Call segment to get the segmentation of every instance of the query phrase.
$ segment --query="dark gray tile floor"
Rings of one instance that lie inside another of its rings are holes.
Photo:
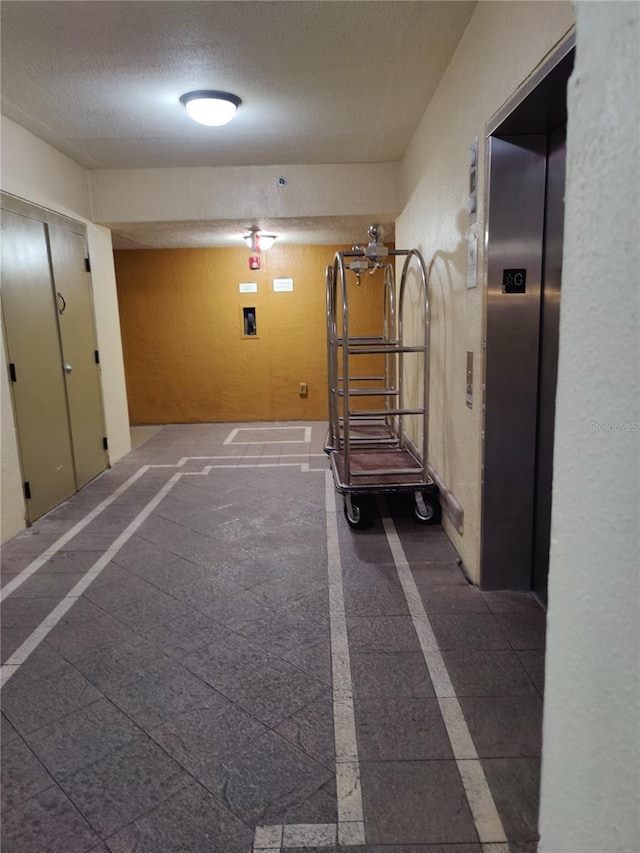
[[[2,586],[11,582],[48,547],[56,552],[2,601],[2,659],[11,675],[2,688],[2,851],[12,853],[250,853],[256,826],[338,824],[325,478],[324,424],[309,424],[221,424],[164,427],[113,468],[2,548]],[[287,853],[348,850],[355,853],[481,853],[482,848],[429,674],[380,519],[367,530],[353,531],[343,522],[339,498],[338,533],[367,846],[277,847]],[[482,592],[466,583],[453,548],[441,529],[417,526],[401,502],[392,508],[395,524],[513,853],[536,853],[544,653],[544,613],[527,593]],[[56,551],[56,541],[127,484],[127,488]],[[103,553],[135,518],[135,530],[102,567]],[[184,475],[145,517],[138,516],[177,472]],[[52,627],[45,620],[69,593],[74,603]],[[17,669],[11,656],[25,642],[34,648]],[[73,589],[96,565],[102,571],[79,593]]]

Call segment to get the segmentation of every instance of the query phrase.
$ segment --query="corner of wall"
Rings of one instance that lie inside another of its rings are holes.
[[[2,190],[30,202],[74,218],[89,219],[91,215],[87,169],[8,118],[2,116],[0,127],[2,142],[1,150],[2,166],[0,173]]]
[[[403,209],[396,221],[397,247],[416,247],[422,251],[429,270],[432,293],[432,328],[430,462],[464,510],[464,531],[461,536],[445,516],[444,525],[473,581],[480,581],[482,433],[482,387],[484,367],[485,292],[484,255],[486,148],[485,127],[495,113],[504,105],[575,23],[572,3],[564,1],[539,3],[478,3],[450,64],[405,153],[402,164]],[[467,208],[469,176],[469,148],[476,135],[479,139],[477,221],[470,226]],[[477,237],[476,287],[467,288],[469,235]],[[473,408],[466,407],[466,352],[474,353]]]
[[[109,229],[87,222],[87,237],[92,264],[92,284],[98,345],[101,352],[108,353],[108,358],[101,359],[102,385],[110,463],[114,464],[131,450],[130,432],[121,335],[111,234]]]

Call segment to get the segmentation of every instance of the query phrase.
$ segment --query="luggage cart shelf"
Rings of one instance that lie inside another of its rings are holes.
[[[422,465],[410,451],[399,449],[368,449],[363,452],[353,452],[351,456],[350,477],[346,483],[344,453],[337,451],[329,455],[336,488],[341,494],[369,492],[377,493],[421,490],[425,488]]]

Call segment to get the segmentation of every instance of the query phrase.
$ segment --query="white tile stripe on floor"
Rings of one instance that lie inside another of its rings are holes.
[[[253,846],[253,853],[280,853],[283,848],[316,848],[334,847],[337,842],[349,846],[357,842],[350,842],[343,840],[338,842],[338,825],[332,824],[309,824],[258,826],[255,831],[255,838]]]
[[[330,847],[337,843],[343,846],[360,846],[365,844],[364,817],[355,721],[353,690],[345,611],[334,484],[331,472],[325,469],[325,504],[327,524],[327,548],[331,655],[332,665],[333,703],[336,763],[338,824],[282,825],[256,826],[253,848],[254,853],[280,853],[283,847],[312,848]]]
[[[307,459],[312,457],[327,458],[325,453],[292,453],[288,454],[262,454],[258,456],[244,455],[238,458],[247,459],[291,459],[301,457]],[[225,460],[233,459],[237,457],[226,455],[221,456],[194,456],[186,457],[187,460],[202,460],[204,459]]]
[[[0,603],[9,596],[72,539],[93,521],[125,491],[131,486],[144,474],[151,469],[184,467],[189,461],[220,460],[232,459],[234,457],[222,456],[183,457],[175,463],[157,464],[150,464],[143,466],[120,486],[107,498],[100,503],[43,552],[33,560],[0,590]],[[206,474],[213,468],[246,468],[269,467],[299,467],[302,473],[307,473],[311,470],[317,472],[325,469],[310,469],[308,462],[284,462],[280,461],[276,463],[254,463],[240,462],[223,465],[213,465],[207,466]],[[306,459],[311,455],[324,458],[325,454],[287,454],[283,456],[255,457],[249,456],[242,459],[285,458],[302,457]]]
[[[8,680],[62,618],[76,600],[139,527],[182,476],[207,475],[215,468],[298,467],[302,473],[309,473],[309,462],[279,463],[262,465],[237,463],[230,465],[207,465],[197,472],[182,472],[174,474],[169,480],[90,568],[80,580],[0,668],[0,687]],[[32,575],[145,473],[150,469],[183,467],[191,459],[206,459],[215,457],[184,457],[175,464],[144,465],[110,495],[72,527],[1,589],[0,601],[5,599]]]
[[[309,444],[311,440],[312,427],[308,426],[303,426],[296,425],[284,427],[244,427],[232,429],[223,443],[225,445],[235,445],[280,444],[302,443]],[[304,430],[304,437],[301,439],[280,439],[260,441],[236,441],[236,438],[240,432],[251,432],[268,431],[285,430],[289,431],[299,429]]]
[[[191,457],[182,457],[177,463],[161,464],[150,464],[144,465],[115,490],[112,494],[101,502],[91,511],[75,524],[57,540],[23,569],[9,582],[0,591],[0,602],[10,595],[64,546],[93,521],[121,495],[146,473],[151,469],[184,467]],[[225,459],[230,457],[219,457]]]
[[[127,526],[111,545],[58,604],[45,619],[7,660],[0,669],[0,685],[4,685],[58,623],[75,602],[115,556],[179,480],[184,476],[203,475],[210,473],[210,466],[206,466],[201,472],[182,472],[174,474],[168,481]]]
[[[379,506],[385,532],[392,556],[427,667],[429,671],[467,799],[484,853],[503,853],[501,846],[507,843],[506,835],[474,744],[427,614],[424,607],[398,534],[384,502],[380,499]]]
[[[252,849],[252,853],[280,853],[286,847],[321,849],[327,847],[334,848],[337,842],[341,847],[354,846],[362,846],[362,830],[359,824],[354,823],[334,824],[286,825],[257,826],[255,832],[255,839]],[[487,853],[508,853],[508,851],[494,850]]]
[[[236,462],[238,463],[223,464],[219,464],[208,466],[211,469],[224,469],[247,468],[265,468],[288,467],[298,468],[303,472],[307,472],[309,464],[308,462],[291,462],[253,463]]]
[[[360,767],[353,700],[353,684],[351,678],[351,663],[342,585],[342,567],[338,537],[338,526],[333,478],[330,471],[325,471],[325,506],[327,517],[327,559],[329,578],[329,624],[331,636],[331,671],[333,686],[333,717],[336,751],[336,781],[338,792],[338,839],[340,844],[364,844],[364,815],[360,782]]]
[[[98,516],[125,491],[139,479],[151,466],[145,465],[129,478],[108,497],[99,504],[90,512],[74,525],[52,545],[30,563],[0,590],[0,601],[2,601],[21,585],[45,563]]]
[[[333,477],[328,469],[325,473],[325,490],[327,526],[327,547],[333,695],[338,819],[338,836],[340,844],[364,844],[364,817],[357,743],[353,692],[342,579],[342,568],[339,548],[337,515]]]

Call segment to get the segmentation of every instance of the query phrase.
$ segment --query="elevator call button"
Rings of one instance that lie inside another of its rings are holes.
[[[504,269],[503,272],[502,292],[508,294],[522,294],[526,292],[526,269]]]

